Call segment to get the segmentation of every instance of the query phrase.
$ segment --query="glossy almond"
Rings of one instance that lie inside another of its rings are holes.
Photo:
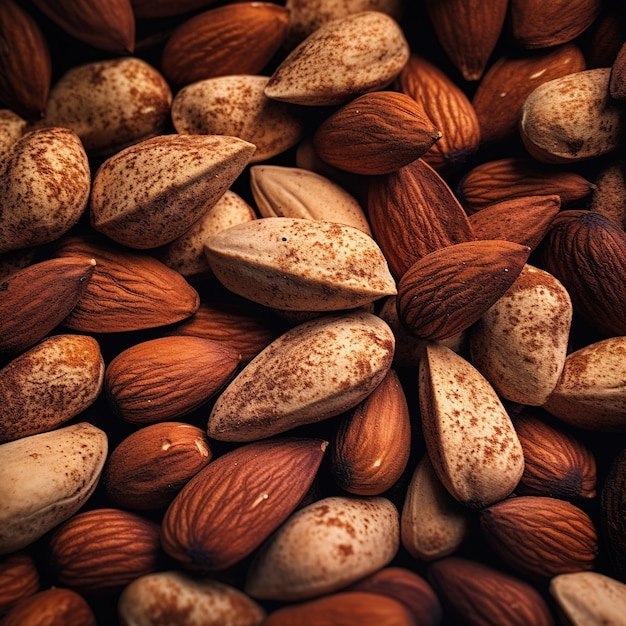
[[[422,156],[442,135],[429,119],[420,104],[406,94],[390,91],[377,91],[358,96],[322,122],[313,135],[313,145],[318,156],[329,165],[355,174],[370,175],[386,174],[397,170]]]
[[[366,398],[382,381],[390,368],[393,356],[394,338],[387,324],[370,312],[356,312],[325,316],[302,323],[285,332],[269,345],[247,365],[218,397],[208,418],[208,435],[214,439],[226,441],[249,441],[281,433],[301,425],[318,422],[351,409]]]
[[[210,571],[228,568],[250,554],[289,516],[302,499],[311,485],[321,463],[327,443],[318,439],[283,438],[260,441],[241,446],[225,453],[210,463],[185,485],[167,509],[161,525],[161,542],[167,554],[188,568]]]
[[[3,556],[0,560],[0,615],[5,615],[17,602],[23,598],[31,596],[40,590],[40,575],[34,557],[24,551],[19,551]]]
[[[93,508],[76,514],[56,528],[49,541],[49,547],[53,576],[59,585],[71,588],[84,594],[114,592],[119,590],[140,576],[157,571],[160,557],[159,524],[138,514],[114,508]]]
[[[0,356],[14,356],[32,347],[64,320],[80,300],[93,274],[96,263],[92,257],[70,255],[64,258],[52,259],[38,262],[16,271],[6,278],[0,285],[3,296],[0,302],[0,326],[3,330],[0,340]]]
[[[454,244],[474,240],[472,228],[464,211],[445,179],[423,159],[418,159],[388,175],[372,177],[369,183],[367,212],[374,236],[384,253],[394,276],[399,280],[413,264],[429,253]]]
[[[178,87],[216,76],[250,74],[259,75],[278,51],[285,38],[288,20],[288,13],[285,7],[268,2],[237,2],[203,11],[183,22],[172,32],[163,49],[161,67],[168,81]]]
[[[56,624],[62,624],[66,626],[97,626],[96,617],[88,601],[80,594],[73,590],[61,587],[50,587],[22,600],[7,613],[3,620],[3,625],[12,626],[20,626],[26,624],[33,626],[46,626]]]
[[[52,69],[50,53],[47,41],[37,21],[14,0],[4,0],[0,4],[0,34],[4,42],[3,48],[0,54],[0,99],[4,105],[16,113],[29,119],[39,119],[45,110],[52,78]]]
[[[435,340],[448,338],[469,328],[507,291],[522,270],[531,249],[515,243],[496,240],[483,240],[454,244],[431,252],[415,262],[402,277],[398,285],[397,307],[400,319],[413,334],[421,338]]]
[[[95,172],[90,199],[90,217],[93,228],[121,245],[136,249],[155,248],[169,243],[187,231],[206,211],[208,207],[217,202],[246,166],[255,149],[253,145],[236,137],[212,135],[161,135],[137,143],[109,157]]]
[[[598,540],[595,526],[589,515],[580,508],[566,501],[555,498],[538,496],[517,496],[495,503],[480,512],[480,525],[485,539],[495,552],[514,570],[525,576],[547,578],[560,574],[594,569],[598,548]]]
[[[63,320],[66,328],[82,332],[102,333],[131,331],[157,327],[178,322],[191,316],[199,307],[199,296],[196,290],[178,273],[151,256],[121,249],[80,237],[69,237],[59,242],[57,252],[63,262],[69,257],[97,259],[98,269],[92,276],[93,281],[88,283],[70,314]]]
[[[522,475],[524,467],[523,451],[510,417],[494,389],[472,364],[445,346],[433,342],[427,346],[425,358],[419,364],[419,399],[424,437],[429,457],[439,479],[454,498],[467,506],[480,508],[501,500],[513,492]]]
[[[208,238],[205,243],[205,253],[216,276],[227,289],[256,303],[279,309],[301,311],[332,311],[357,307],[396,293],[396,287],[382,252],[372,238],[354,227],[333,222],[300,218],[276,217],[259,219],[224,230]]]
[[[390,16],[379,11],[362,11],[326,22],[299,44],[278,66],[271,76],[264,93],[272,99],[308,106],[321,106],[343,104],[356,96],[385,87],[395,79],[409,58],[409,45],[399,24]]]
[[[104,378],[104,362],[98,342],[90,336],[63,334],[57,334],[43,340],[8,363],[0,372],[0,394],[4,399],[0,413],[0,442],[11,441],[22,437],[52,430],[71,419],[92,405],[101,392]],[[42,396],[47,400],[43,404]]]

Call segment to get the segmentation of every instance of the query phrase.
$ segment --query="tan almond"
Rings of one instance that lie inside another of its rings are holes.
[[[609,91],[610,95],[613,99],[620,100],[626,99],[626,45],[622,45],[618,53],[611,66],[611,72],[609,82]]]
[[[620,157],[610,162],[598,172],[594,180],[595,187],[588,204],[589,209],[612,219],[626,231],[626,163]]]
[[[28,121],[10,109],[0,109],[0,157],[3,157],[11,145],[20,139],[27,130]]]

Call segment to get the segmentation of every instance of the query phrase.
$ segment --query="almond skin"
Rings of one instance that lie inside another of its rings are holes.
[[[25,551],[19,551],[5,556],[0,559],[0,616],[9,611],[17,602],[23,598],[31,596],[40,590],[40,575],[34,558]]]
[[[479,319],[508,289],[520,273],[530,252],[530,248],[509,242],[494,240],[483,240],[455,244],[429,253],[417,261],[408,269],[399,282],[397,304],[399,317],[408,329],[418,337],[431,340],[446,339],[467,329]]]
[[[70,589],[57,587],[50,587],[22,600],[5,615],[2,624],[8,626],[18,626],[26,624],[34,626],[44,626],[52,624],[63,624],[67,626],[96,626],[97,622],[95,615],[90,605],[82,595]]]
[[[230,567],[251,553],[292,513],[311,485],[322,460],[327,443],[318,439],[285,438],[260,441],[241,446],[224,454],[211,462],[185,485],[167,509],[161,525],[161,542],[167,554],[188,568],[212,571]]]

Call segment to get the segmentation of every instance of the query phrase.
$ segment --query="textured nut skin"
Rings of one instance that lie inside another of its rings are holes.
[[[104,465],[108,449],[108,441],[105,432],[85,421],[52,431],[34,435],[0,445],[0,554],[7,554],[24,548],[78,511],[95,490]]]
[[[40,590],[40,577],[37,565],[34,558],[25,551],[18,551],[0,558],[0,616],[5,614],[21,599],[32,595]]]

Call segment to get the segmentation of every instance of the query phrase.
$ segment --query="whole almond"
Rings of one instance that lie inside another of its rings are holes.
[[[337,415],[354,407],[363,400],[380,384],[390,368],[393,355],[394,341],[390,328],[381,319],[370,313],[359,311],[350,313],[325,316],[299,324],[282,334],[246,365],[216,400],[208,420],[208,435],[220,441],[249,441],[285,432],[297,426],[317,422]]]
[[[3,615],[17,603],[20,599],[31,596],[40,590],[41,584],[40,576],[35,558],[25,551],[19,551],[0,557],[0,615]]]
[[[67,626],[96,626],[97,622],[92,608],[86,599],[80,594],[70,589],[59,587],[53,587],[39,591],[33,595],[23,599],[4,616],[3,623],[9,626],[17,626],[28,624],[35,626],[44,626],[50,624],[63,624]]]
[[[104,363],[98,342],[90,336],[63,334],[58,334],[45,339],[17,357],[0,370],[0,394],[4,399],[0,414],[0,442],[11,441],[22,437],[52,430],[76,416],[91,405],[96,400],[102,388],[104,376]],[[46,398],[45,404],[40,400]]]
[[[224,230],[208,238],[205,243],[205,253],[215,275],[227,289],[256,303],[279,309],[302,311],[332,311],[359,307],[396,292],[396,287],[382,252],[372,238],[354,227],[333,222],[300,218],[274,217],[259,219]]]
[[[91,174],[88,159],[79,137],[71,129],[57,127],[29,131],[11,145],[0,160],[0,177],[5,181],[0,192],[0,204],[4,207],[0,219],[0,253],[52,242],[59,238],[77,223],[87,206],[91,185]]]
[[[161,135],[137,143],[109,157],[95,172],[90,199],[90,215],[93,228],[122,245],[137,249],[155,248],[171,242],[190,228],[225,192],[246,166],[255,149],[253,145],[235,137],[211,135]]]
[[[170,336],[152,339],[138,343],[120,352],[107,366],[104,381],[105,392],[114,412],[126,421],[137,424],[148,424],[180,418],[205,403],[219,391],[232,377],[239,363],[239,355],[230,347],[209,339],[190,336]]]
[[[282,438],[264,440],[240,446],[222,455],[211,462],[188,482],[169,505],[161,524],[161,542],[167,554],[188,568],[210,571],[228,568],[250,554],[289,516],[302,499],[311,485],[321,463],[327,443],[318,439]]]
[[[513,492],[522,475],[524,467],[523,451],[510,418],[495,390],[472,364],[445,346],[433,342],[427,346],[425,358],[419,364],[419,399],[424,437],[430,460],[439,479],[454,498],[467,506],[479,508],[501,500]]]
[[[313,136],[313,145],[319,157],[331,166],[356,174],[377,175],[390,173],[420,158],[443,135],[429,119],[421,105],[408,95],[391,91],[377,91],[358,96],[335,112],[318,127]]]
[[[400,26],[392,17],[379,11],[362,11],[326,22],[299,44],[279,65],[271,76],[264,92],[269,98],[307,106],[321,106],[342,104],[361,94],[388,86],[397,76],[408,59],[409,53],[408,43]]]
[[[2,495],[0,509],[0,554],[7,554],[21,549],[29,545],[79,510],[92,494],[95,489],[104,465],[108,449],[108,441],[105,432],[87,422],[80,422],[59,429],[26,437],[0,445],[0,490]]]

